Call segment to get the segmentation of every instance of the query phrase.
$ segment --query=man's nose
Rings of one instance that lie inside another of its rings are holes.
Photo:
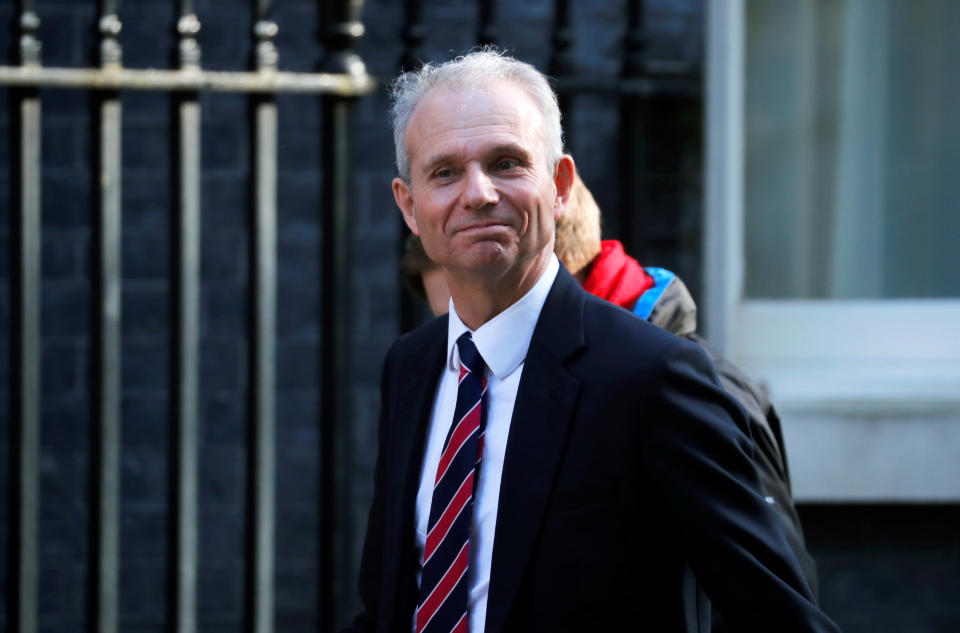
[[[498,194],[495,185],[493,181],[483,168],[478,165],[471,165],[466,172],[463,196],[464,205],[468,208],[475,209],[479,209],[485,206],[498,203]]]

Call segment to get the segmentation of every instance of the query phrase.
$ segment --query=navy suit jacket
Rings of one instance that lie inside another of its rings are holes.
[[[700,346],[676,337],[611,304],[590,296],[562,266],[538,320],[524,364],[507,445],[499,501],[486,620],[486,633],[590,631],[682,631],[681,571],[686,560],[714,604],[727,616],[732,631],[837,631],[836,626],[816,607],[809,587],[772,511],[761,495],[744,411],[720,386]],[[349,631],[410,633],[416,604],[415,500],[432,402],[446,353],[447,318],[441,317],[397,340],[384,363],[375,491],[360,573],[360,589],[364,607]]]

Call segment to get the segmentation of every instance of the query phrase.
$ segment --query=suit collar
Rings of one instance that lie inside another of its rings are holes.
[[[405,357],[397,360],[399,365],[410,370],[399,373],[401,402],[412,403],[416,406],[432,404],[433,391],[436,387],[436,381],[429,378],[437,376],[443,367],[448,319],[448,315],[442,315],[405,336]],[[402,399],[414,394],[421,396],[413,400]],[[411,416],[409,420],[416,420],[417,416]]]
[[[402,456],[398,463],[407,465],[408,475],[416,481],[422,459],[424,439],[439,375],[442,370],[445,356],[445,335],[447,328],[447,316],[443,315],[410,335],[413,339],[408,346],[411,351],[411,357],[400,365],[410,369],[400,374],[402,381],[399,391],[399,401],[409,408],[410,415],[400,416],[399,422],[403,427],[398,435],[399,442],[406,443],[405,448],[413,453]],[[413,507],[417,487],[414,482],[410,507]]]
[[[514,602],[536,541],[564,448],[580,389],[580,382],[563,364],[584,345],[583,321],[584,291],[566,269],[561,268],[544,305],[527,354],[517,396],[505,457],[500,493],[485,630],[489,633],[500,633]]]
[[[562,362],[585,345],[583,322],[583,308],[587,295],[578,282],[565,268],[561,266],[543,308],[531,342],[531,348],[535,345],[542,348],[542,352],[553,356],[557,361]]]

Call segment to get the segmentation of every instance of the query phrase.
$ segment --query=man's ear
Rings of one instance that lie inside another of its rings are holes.
[[[554,205],[554,221],[558,220],[570,198],[571,193],[574,180],[575,168],[574,162],[572,158],[568,153],[561,157],[557,164],[554,175],[554,180],[556,188],[556,195]]]
[[[419,236],[416,219],[414,213],[414,206],[412,193],[408,184],[400,178],[394,178],[392,182],[392,187],[396,203],[399,208],[408,227],[414,235]]]

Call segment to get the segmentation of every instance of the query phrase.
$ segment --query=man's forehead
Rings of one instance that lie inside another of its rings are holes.
[[[539,144],[542,125],[542,114],[528,92],[514,82],[494,80],[477,85],[440,86],[432,89],[423,96],[411,115],[406,132],[408,153],[412,159],[414,150],[437,149],[431,144],[444,135],[485,137],[499,133],[512,134],[526,142]]]
[[[424,94],[412,113],[411,121],[416,118],[424,120],[423,112],[429,112],[431,117],[435,118],[439,115],[466,122],[489,112],[488,108],[492,108],[501,114],[508,114],[519,118],[540,117],[540,112],[529,93],[514,82],[505,80],[492,80],[478,84],[443,86],[435,87]],[[442,105],[437,109],[438,103]]]

